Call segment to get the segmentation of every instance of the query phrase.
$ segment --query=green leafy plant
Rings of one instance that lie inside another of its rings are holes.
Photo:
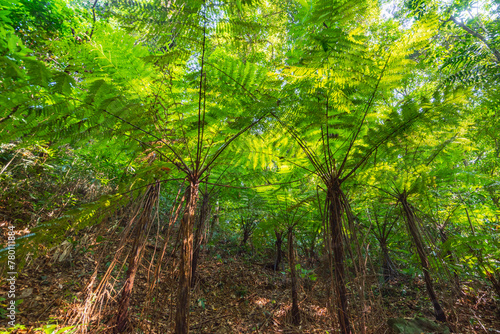
[[[298,262],[295,267],[299,275],[302,279],[306,279],[306,278],[312,281],[316,281],[317,279],[317,277],[313,269],[309,269],[303,268]]]
[[[9,334],[17,332],[19,330],[25,330],[26,328],[25,326],[20,324],[17,324],[13,327],[8,328],[6,331],[0,331],[0,334]]]
[[[6,311],[7,304],[2,303],[7,299],[3,297],[0,297],[0,305],[2,308],[0,310],[0,318],[4,319],[6,318],[7,310]]]
[[[46,334],[68,334],[75,333],[77,329],[73,326],[67,326],[59,329],[59,325],[55,324],[47,324],[43,326],[35,329],[36,330],[42,331]]]

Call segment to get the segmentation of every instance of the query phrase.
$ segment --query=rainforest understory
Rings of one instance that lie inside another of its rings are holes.
[[[0,0],[0,333],[299,333],[500,333],[500,3],[496,0],[289,0],[171,0]]]

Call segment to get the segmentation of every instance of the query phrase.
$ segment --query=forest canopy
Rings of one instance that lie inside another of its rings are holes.
[[[496,0],[299,0],[275,1],[253,0],[90,0],[0,0],[0,209],[2,286],[9,272],[30,273],[41,260],[51,257],[72,263],[77,258],[91,258],[92,269],[82,276],[81,295],[70,300],[74,308],[62,322],[79,332],[112,332],[189,333],[192,318],[197,320],[191,332],[203,332],[206,323],[197,318],[195,307],[206,309],[210,294],[199,296],[207,268],[227,255],[249,263],[266,262],[276,277],[286,277],[290,326],[306,326],[305,299],[319,290],[327,312],[325,330],[344,333],[379,333],[390,317],[381,311],[387,288],[397,280],[421,279],[429,319],[460,333],[460,317],[451,311],[454,303],[470,293],[482,291],[497,303],[500,298],[500,2]],[[9,231],[16,230],[15,270],[9,270]],[[268,319],[249,326],[263,332],[273,332]],[[250,301],[249,288],[238,285],[234,294]],[[473,320],[463,332],[472,332],[478,322]]]

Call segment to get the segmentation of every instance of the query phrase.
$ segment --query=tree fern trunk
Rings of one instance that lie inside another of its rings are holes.
[[[276,250],[276,257],[274,265],[274,271],[277,271],[282,260],[282,252],[281,248],[282,244],[282,238],[283,232],[279,232],[276,230],[275,229],[276,242],[275,240]]]
[[[194,248],[192,265],[191,286],[194,286],[196,279],[196,273],[199,257],[202,241],[202,232],[205,226],[205,223],[210,212],[209,201],[209,197],[208,193],[203,195],[202,205],[200,209],[199,217],[196,228],[195,232],[194,243]]]
[[[403,208],[406,218],[407,223],[420,259],[423,271],[426,287],[430,298],[435,310],[435,316],[437,321],[446,322],[446,316],[438,301],[437,297],[433,288],[429,267],[429,263],[425,251],[424,246],[419,233],[416,223],[416,218],[412,209],[409,204],[407,200],[407,195],[406,191],[400,195],[399,200]]]
[[[241,248],[245,248],[248,241],[250,235],[250,231],[246,229],[243,232],[243,237],[241,242],[240,245]]]
[[[456,296],[462,296],[463,292],[461,288],[461,284],[460,280],[459,273],[456,268],[452,267],[453,275],[453,289]],[[445,253],[447,253],[444,260],[452,265],[454,265],[458,262],[455,259],[455,257],[451,251],[452,250],[449,250]],[[448,237],[444,228],[439,228],[440,240],[441,238],[442,245],[446,243],[448,239]]]
[[[390,257],[388,248],[386,243],[384,241],[380,243],[380,246],[382,254],[382,270],[383,274],[384,282],[388,282],[391,278],[396,277],[398,273],[396,267],[392,261],[391,257]]]
[[[288,234],[288,241],[289,259],[289,263],[291,274],[291,284],[292,306],[291,312],[292,316],[292,322],[295,326],[300,324],[300,315],[298,303],[297,283],[297,279],[295,265],[295,257],[293,243],[293,229],[289,227]]]
[[[335,292],[334,297],[335,300],[333,304],[336,308],[341,331],[342,334],[347,334],[351,333],[351,329],[350,324],[347,303],[347,293],[345,283],[344,252],[342,233],[342,217],[343,209],[341,199],[341,190],[338,182],[333,182],[328,188],[327,196],[328,206],[328,217],[332,243],[331,242],[333,254]]]
[[[188,188],[186,191],[186,205],[181,222],[180,233],[182,242],[181,249],[179,276],[179,283],[175,324],[175,333],[180,334],[187,334],[189,331],[189,318],[190,292],[192,268],[193,246],[193,229],[195,213],[198,196],[198,182],[191,180]]]
[[[212,240],[215,227],[218,225],[219,221],[219,207],[220,206],[216,205],[211,221],[209,225],[209,228],[207,242],[208,243]]]

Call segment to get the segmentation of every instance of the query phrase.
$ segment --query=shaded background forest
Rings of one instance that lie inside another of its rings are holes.
[[[383,333],[404,317],[425,317],[444,334],[444,324],[456,332],[499,332],[500,265],[499,228],[500,199],[499,158],[500,5],[497,0],[324,1],[143,1],[97,0],[91,2],[0,0],[0,222],[3,242],[1,291],[5,291],[7,228],[14,225],[17,239],[16,258],[19,286],[18,323],[29,328],[55,320],[82,332],[189,332],[212,333],[255,332],[300,332]],[[45,293],[45,287],[60,288],[60,295]]]

